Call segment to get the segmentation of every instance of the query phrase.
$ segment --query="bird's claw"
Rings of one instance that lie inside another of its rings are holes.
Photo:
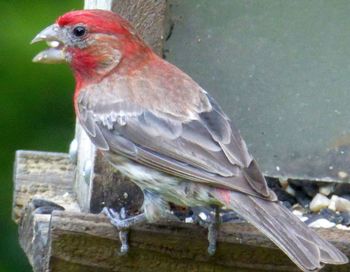
[[[208,248],[207,250],[209,255],[211,256],[215,255],[216,251],[217,237],[218,223],[216,222],[211,222],[208,227],[208,241],[209,243]]]
[[[145,215],[143,213],[132,217],[126,218],[126,213],[125,208],[122,208],[119,213],[112,209],[107,207],[104,207],[101,213],[105,214],[109,219],[112,225],[113,225],[118,229],[119,233],[119,237],[121,244],[119,255],[125,255],[128,253],[129,247],[128,242],[128,238],[129,228],[134,225],[144,222],[146,219]]]
[[[118,229],[119,233],[119,237],[121,244],[120,250],[118,254],[120,256],[126,255],[127,254],[129,249],[128,240],[128,234],[129,232],[128,227],[123,224],[123,220],[124,221],[126,216],[124,207],[122,208],[120,213],[117,212],[113,209],[106,207],[104,207],[101,213],[105,214],[109,219],[112,225],[116,227]]]
[[[208,240],[209,244],[207,250],[209,255],[211,256],[215,255],[216,251],[217,237],[218,228],[221,222],[220,213],[219,215],[219,210],[216,206],[212,209],[201,207],[193,207],[192,210],[194,214],[193,217],[195,222],[204,227],[208,229]]]
[[[122,256],[127,254],[129,250],[128,239],[128,235],[129,231],[127,230],[120,230],[119,233],[119,238],[121,242],[120,253],[119,251],[119,256]]]
[[[120,213],[116,212],[114,209],[110,208],[104,207],[102,211],[102,213],[106,215],[109,219],[112,225],[114,225],[119,231],[128,228],[128,226],[125,226],[124,221],[126,216],[124,207],[121,209]]]

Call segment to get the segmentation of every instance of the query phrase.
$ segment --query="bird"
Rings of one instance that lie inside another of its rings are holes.
[[[42,63],[68,63],[72,70],[75,78],[74,107],[79,122],[93,143],[113,166],[139,186],[145,196],[141,214],[126,218],[125,211],[117,212],[109,208],[104,210],[113,224],[120,230],[119,235],[122,242],[121,252],[128,253],[127,232],[129,227],[142,222],[156,222],[162,219],[171,217],[170,203],[183,207],[212,207],[233,210],[268,237],[303,271],[317,271],[327,264],[343,264],[348,262],[348,257],[309,228],[279,202],[275,194],[269,187],[256,161],[248,151],[247,146],[238,129],[216,101],[197,83],[191,77],[175,66],[158,56],[141,38],[130,23],[114,12],[102,10],[76,10],[68,12],[61,16],[52,24],[35,36],[31,43],[46,41],[49,47],[36,55],[32,61]],[[209,242],[208,252],[214,255],[216,247],[216,236],[217,222],[213,221],[209,230],[208,238]]]

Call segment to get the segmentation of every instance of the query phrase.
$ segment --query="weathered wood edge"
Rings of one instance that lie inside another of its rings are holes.
[[[62,153],[48,152],[30,151],[18,150],[15,155],[14,172],[13,176],[14,184],[13,192],[12,217],[13,220],[18,223],[19,219],[23,216],[24,209],[29,202],[33,197],[49,199],[71,210],[79,210],[72,187],[73,181],[75,174],[75,165],[71,163],[68,154]]]
[[[50,228],[50,257],[47,263],[52,267],[59,267],[62,260],[65,266],[69,263],[92,268],[101,268],[107,271],[162,271],[166,269],[173,271],[190,271],[194,269],[198,271],[231,271],[235,268],[244,269],[254,269],[254,271],[299,271],[291,261],[268,239],[250,225],[245,223],[226,223],[221,226],[218,238],[219,243],[217,253],[214,258],[207,255],[207,230],[196,225],[177,222],[168,222],[161,224],[147,224],[132,228],[130,235],[131,253],[127,256],[117,256],[116,251],[120,246],[116,230],[103,215],[97,215],[67,212],[55,211],[52,216]],[[323,229],[316,231],[322,236],[327,239],[350,256],[350,233],[335,229],[330,232]],[[323,271],[349,271],[350,265],[344,266],[329,266]]]
[[[15,156],[14,173],[13,177],[14,181],[13,197],[12,218],[16,223],[19,223],[19,242],[27,256],[29,261],[33,267],[34,271],[40,271],[43,257],[47,255],[47,248],[46,248],[48,237],[49,224],[51,216],[48,214],[42,214],[37,212],[36,208],[33,204],[33,200],[40,199],[51,201],[71,211],[80,211],[72,186],[75,173],[75,166],[69,158],[68,154],[62,153],[18,150]]]
[[[168,222],[166,224],[144,225],[133,228],[130,235],[131,253],[129,257],[118,257],[115,253],[120,246],[116,230],[103,215],[86,214],[81,213],[73,194],[72,189],[75,167],[70,161],[67,154],[29,151],[19,151],[16,155],[15,181],[14,208],[14,213],[16,222],[22,216],[19,228],[20,243],[35,271],[62,271],[71,267],[73,271],[80,271],[83,267],[89,271],[161,271],[170,268],[174,271],[183,271],[200,268],[200,271],[228,271],[238,267],[242,272],[250,268],[254,271],[298,271],[286,256],[268,239],[249,224],[223,224],[220,229],[218,251],[215,257],[209,257],[206,252],[207,242],[205,229],[191,224]],[[345,253],[350,257],[350,232],[336,229],[319,229],[317,232]],[[67,209],[63,212],[54,212],[52,216],[38,213],[31,201],[32,198],[41,198],[58,203]],[[328,266],[325,271],[349,271],[350,265],[344,266]],[[141,269],[141,265],[150,266],[146,269]],[[46,190],[36,190],[42,187]],[[26,206],[25,213],[22,206]],[[250,264],[253,259],[255,264]]]
[[[145,41],[158,55],[162,56],[163,52],[164,42],[170,31],[171,26],[171,22],[169,14],[168,4],[166,0],[115,0],[112,4],[112,11],[116,12],[132,23],[138,33]]]
[[[47,260],[48,252],[48,235],[49,227],[51,216],[50,214],[36,214],[34,205],[30,201],[25,209],[24,215],[21,219],[19,223],[19,239],[20,245],[25,253],[27,257],[29,262],[33,268],[33,271],[43,271],[43,262]]]

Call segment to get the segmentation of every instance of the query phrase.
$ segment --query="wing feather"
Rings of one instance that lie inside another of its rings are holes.
[[[123,109],[122,112],[126,123],[115,121],[120,118],[115,112],[108,115],[115,115],[115,118],[106,118],[114,121],[112,128],[107,122],[103,114],[94,114],[89,110],[83,115],[87,118],[81,123],[90,136],[93,142],[98,148],[122,154],[141,163],[179,177],[217,187],[231,189],[260,197],[264,196],[275,199],[265,188],[263,183],[257,181],[249,176],[258,176],[260,172],[254,172],[255,167],[250,172],[229,160],[222,148],[223,144],[219,143],[212,138],[210,132],[202,122],[197,120],[186,123],[181,123],[177,121],[170,121],[148,112],[146,114],[138,109],[138,114]]]
[[[161,72],[157,67],[150,68],[136,72],[130,77],[111,79],[114,84],[109,81],[99,83],[100,89],[95,86],[80,92],[78,99],[79,118],[82,125],[96,145],[101,149],[123,154],[143,164],[151,166],[165,172],[197,182],[203,182],[212,186],[228,188],[264,198],[275,200],[275,196],[268,188],[266,182],[257,165],[248,152],[246,145],[238,131],[213,98],[209,97],[205,91],[189,77],[173,66],[167,64]],[[172,74],[167,77],[168,69]],[[152,78],[151,83],[145,78]]]

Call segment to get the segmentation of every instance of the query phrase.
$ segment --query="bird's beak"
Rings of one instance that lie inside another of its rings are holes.
[[[36,36],[31,42],[31,44],[36,43],[42,41],[46,41],[49,48],[43,51],[38,54],[33,58],[33,62],[44,63],[61,63],[66,62],[65,52],[64,35],[61,29],[57,24],[54,24],[49,26],[43,30],[38,34]]]

